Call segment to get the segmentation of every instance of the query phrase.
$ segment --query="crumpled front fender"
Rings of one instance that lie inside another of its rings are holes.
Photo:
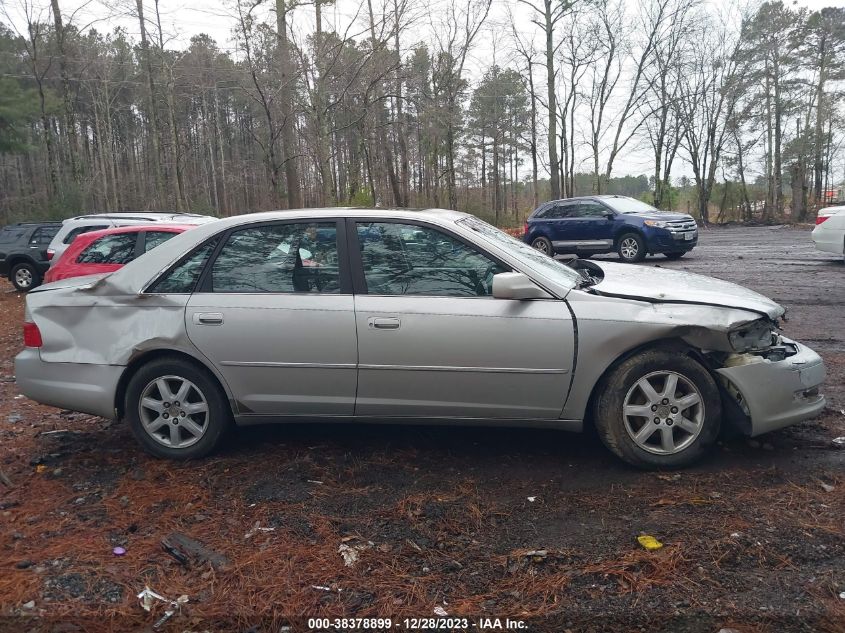
[[[565,419],[583,419],[594,387],[602,376],[617,359],[644,345],[670,340],[681,340],[696,349],[703,351],[733,352],[728,337],[729,331],[762,318],[757,312],[735,308],[683,303],[658,303],[589,294],[581,291],[572,291],[567,299],[575,315],[578,353],[572,386],[561,416]]]

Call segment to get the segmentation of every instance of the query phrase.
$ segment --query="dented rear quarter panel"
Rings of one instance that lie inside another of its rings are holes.
[[[28,299],[29,314],[41,331],[44,343],[40,350],[41,359],[45,362],[126,365],[137,355],[151,349],[177,349],[192,348],[185,333],[184,312],[189,295],[133,295],[119,294],[105,281],[92,288],[65,288],[31,295]]]

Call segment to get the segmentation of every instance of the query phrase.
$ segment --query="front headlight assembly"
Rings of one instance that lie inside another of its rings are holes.
[[[737,353],[765,350],[777,343],[777,335],[773,330],[773,326],[771,322],[765,319],[761,319],[747,324],[730,332],[729,337],[730,344]]]
[[[644,224],[647,226],[659,228],[666,228],[670,225],[666,221],[652,220],[644,220]]]

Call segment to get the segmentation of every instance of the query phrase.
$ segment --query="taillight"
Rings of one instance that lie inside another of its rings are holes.
[[[527,220],[526,220],[523,227],[523,233],[524,235],[528,234],[529,228],[529,226]]]
[[[46,254],[47,260],[52,260],[55,254],[55,251],[52,249],[47,249]]]
[[[23,331],[24,345],[27,347],[40,348],[43,344],[42,338],[39,330],[36,324],[31,322],[24,322],[23,327]]]
[[[825,216],[817,216],[815,224],[817,225],[821,224],[825,221],[831,217],[832,216],[827,215]]]

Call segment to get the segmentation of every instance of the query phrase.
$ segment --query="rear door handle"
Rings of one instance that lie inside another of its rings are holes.
[[[193,322],[198,325],[220,325],[224,323],[223,313],[195,313],[193,316]]]
[[[400,328],[401,322],[399,318],[373,317],[368,318],[368,327],[375,329],[391,329],[395,330]]]

